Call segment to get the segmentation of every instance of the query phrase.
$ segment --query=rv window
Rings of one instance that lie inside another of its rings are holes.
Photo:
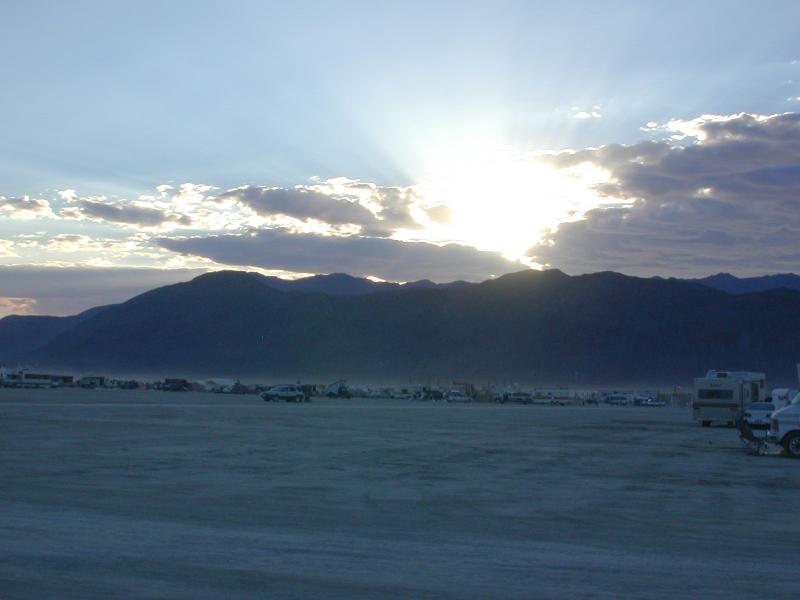
[[[698,399],[716,399],[729,400],[733,399],[733,390],[725,389],[699,389],[698,392]]]

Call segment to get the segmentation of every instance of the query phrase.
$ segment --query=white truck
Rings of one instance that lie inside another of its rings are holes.
[[[772,413],[770,423],[770,428],[767,439],[773,443],[782,445],[786,454],[793,458],[800,458],[800,394],[797,394],[789,405]]]
[[[700,422],[703,427],[708,427],[713,422],[722,422],[732,425],[741,417],[746,406],[755,402],[762,402],[766,400],[765,379],[765,373],[736,371],[727,371],[709,370],[705,377],[694,379],[694,393],[692,405],[692,412],[693,420]]]
[[[800,458],[800,390],[789,388],[774,389],[772,396],[777,410],[772,413],[770,420],[770,428],[766,438],[768,442],[781,445],[787,456],[794,458]],[[797,366],[798,381],[800,381],[800,362]],[[785,399],[789,401],[784,404]]]

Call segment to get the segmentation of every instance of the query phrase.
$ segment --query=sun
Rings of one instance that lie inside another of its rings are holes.
[[[441,236],[485,250],[498,251],[509,259],[518,260],[550,230],[565,222],[581,218],[586,211],[603,203],[595,189],[598,184],[608,180],[608,173],[588,163],[567,169],[554,168],[542,155],[533,153],[523,154],[499,150],[462,152],[454,152],[434,170],[434,174],[420,187],[420,194],[428,204],[448,206],[451,217],[448,223],[430,225],[427,233]]]

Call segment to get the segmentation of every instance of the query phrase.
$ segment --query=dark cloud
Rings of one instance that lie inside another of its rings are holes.
[[[286,271],[319,273],[346,272],[356,276],[372,275],[395,281],[415,280],[425,278],[437,281],[449,281],[457,279],[479,280],[524,268],[521,264],[506,260],[498,253],[480,251],[475,248],[453,244],[442,246],[426,243],[403,242],[384,238],[336,237],[308,234],[294,234],[282,229],[260,230],[248,235],[229,235],[178,239],[168,238],[159,240],[159,244],[166,249],[188,255],[208,258],[222,264],[240,266],[252,266]]]
[[[6,298],[24,299],[29,307],[27,311],[39,314],[62,315],[76,314],[91,307],[122,302],[149,289],[188,280],[206,271],[197,269],[114,268],[80,268],[16,266],[0,266],[0,279],[3,283],[2,296]],[[5,307],[5,312],[23,312],[22,310]]]
[[[246,186],[230,190],[217,197],[221,200],[234,199],[249,207],[262,216],[282,215],[304,220],[312,219],[332,225],[360,225],[363,234],[378,237],[389,237],[396,229],[421,227],[410,214],[410,206],[416,199],[413,192],[403,188],[385,187],[354,181],[346,181],[335,184],[343,191],[339,194],[322,192],[313,187],[275,188],[260,186]],[[378,215],[359,202],[359,196],[369,195],[369,201],[380,208]]]
[[[795,165],[788,165],[758,169],[750,172],[743,175],[743,179],[756,185],[781,188],[790,187],[800,188],[800,164]]]
[[[100,219],[111,222],[151,227],[158,226],[172,219],[163,211],[157,209],[137,206],[119,206],[98,201],[85,199],[80,201],[79,211],[83,216]]]
[[[705,139],[710,145],[716,142],[737,140],[750,143],[760,142],[787,144],[800,148],[800,140],[796,139],[800,126],[800,113],[787,113],[771,116],[767,118],[749,114],[742,113],[738,117],[724,120],[710,120],[700,125],[700,129],[705,135]]]
[[[333,196],[314,190],[302,188],[274,188],[254,186],[248,186],[228,191],[218,197],[222,199],[233,198],[248,206],[261,215],[279,214],[304,220],[313,219],[336,225],[349,224],[364,225],[371,224],[376,221],[374,214],[363,206],[350,200]]]
[[[704,275],[712,271],[726,270],[746,274],[799,269],[800,240],[786,232],[800,228],[800,115],[791,114],[762,118],[743,114],[725,121],[711,120],[697,125],[700,136],[691,143],[671,141],[650,142],[629,146],[614,145],[550,158],[557,166],[570,166],[588,161],[609,170],[613,180],[599,189],[600,193],[629,201],[631,205],[600,208],[591,211],[580,221],[563,224],[527,254],[536,261],[575,273],[610,269],[636,274]]]

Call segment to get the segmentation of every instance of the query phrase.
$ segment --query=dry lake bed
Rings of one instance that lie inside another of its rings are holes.
[[[690,422],[688,409],[668,408],[459,405],[381,400],[318,400],[309,404],[268,404],[253,396],[127,391],[1,389],[0,394],[0,599],[237,598],[793,598],[800,596],[800,545],[800,461],[746,455],[733,429],[703,429]]]

